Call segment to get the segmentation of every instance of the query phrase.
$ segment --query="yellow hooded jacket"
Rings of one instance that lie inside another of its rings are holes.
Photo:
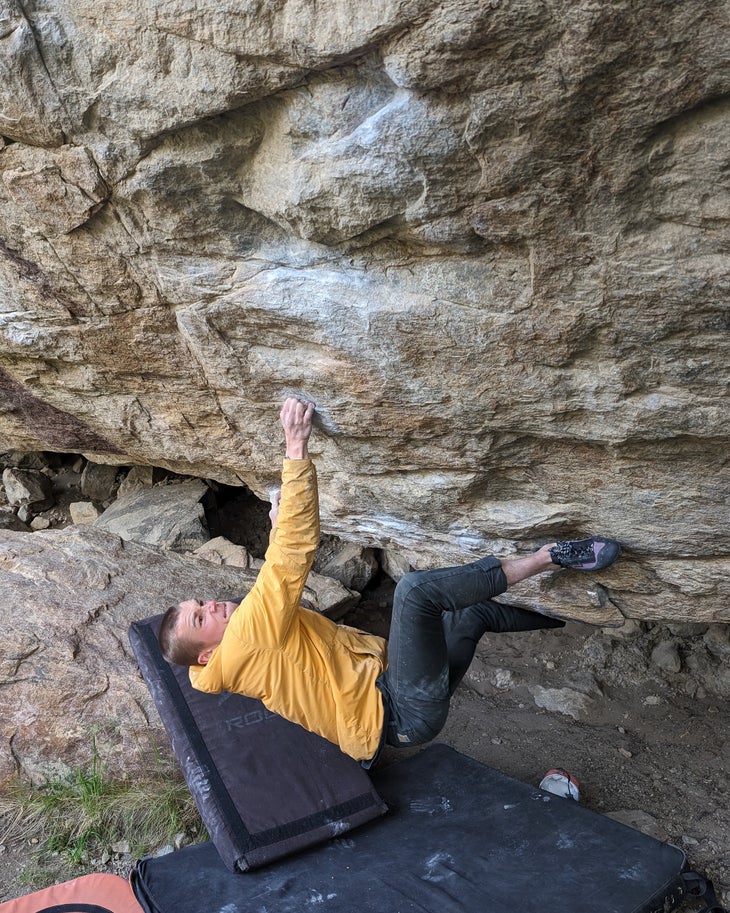
[[[370,760],[378,749],[384,722],[383,700],[375,682],[387,664],[385,639],[337,623],[300,605],[301,594],[319,541],[319,512],[316,470],[311,460],[284,460],[279,517],[256,582],[231,617],[222,640],[205,666],[191,666],[190,679],[194,688],[214,694],[226,690],[261,700],[268,709],[339,745],[343,752],[358,760]]]

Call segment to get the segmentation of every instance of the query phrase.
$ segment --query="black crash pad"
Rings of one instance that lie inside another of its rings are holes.
[[[680,874],[686,860],[682,851],[564,799],[508,777],[442,745],[436,745],[372,775],[379,792],[390,806],[390,814],[318,847],[244,875],[233,875],[224,868],[211,844],[202,844],[159,859],[141,859],[132,875],[133,890],[146,913],[206,913],[217,909],[233,913],[292,913],[313,909],[334,913],[585,913],[666,913],[680,904],[688,892]]]
[[[245,871],[347,831],[387,811],[364,769],[335,745],[268,711],[261,702],[226,692],[216,696],[197,691],[190,685],[187,668],[171,665],[161,655],[156,635],[162,615],[134,623],[129,630],[130,642],[200,814],[223,861],[231,871]]]

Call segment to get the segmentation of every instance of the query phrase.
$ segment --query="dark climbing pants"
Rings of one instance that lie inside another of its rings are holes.
[[[463,566],[408,573],[398,584],[395,591],[388,651],[388,667],[378,681],[386,709],[385,741],[391,745],[413,745],[429,741],[437,735],[446,721],[450,698],[472,661],[477,643],[486,632],[500,633],[562,627],[564,622],[517,607],[491,600],[508,588],[499,560],[491,556]]]

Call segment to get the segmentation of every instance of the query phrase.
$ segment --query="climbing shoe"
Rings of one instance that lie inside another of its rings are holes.
[[[587,571],[600,570],[609,566],[617,559],[620,553],[620,544],[614,540],[596,537],[581,540],[573,540],[558,542],[549,550],[553,563],[563,567]]]

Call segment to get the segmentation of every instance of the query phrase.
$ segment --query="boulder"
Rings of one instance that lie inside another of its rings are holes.
[[[378,570],[379,565],[375,557],[373,549],[364,548],[359,545],[328,537],[322,540],[315,558],[314,571],[337,580],[349,589],[362,592]]]
[[[81,475],[81,493],[90,500],[101,503],[109,500],[114,496],[116,489],[116,482],[118,467],[106,464],[99,464],[89,461],[85,466]]]
[[[68,505],[72,524],[78,525],[91,524],[96,522],[102,514],[100,512],[92,502],[72,502]]]
[[[153,487],[154,479],[154,468],[151,466],[133,466],[121,481],[117,492],[118,498],[135,491],[145,488]]]
[[[48,469],[50,465],[49,455],[42,452],[33,452],[11,451],[4,454],[0,454],[0,465],[27,470],[41,470]]]
[[[730,221],[728,4],[691,0],[680,3],[471,3],[466,0],[322,0],[316,4],[130,0],[32,5],[8,0],[0,27],[0,433],[4,449],[80,453],[111,465],[138,464],[249,488],[261,499],[277,484],[282,438],[277,419],[281,400],[291,393],[316,400],[319,421],[312,447],[320,472],[323,532],[393,553],[415,568],[462,562],[487,553],[524,554],[553,539],[599,532],[623,541],[626,559],[591,583],[551,578],[519,590],[527,604],[602,625],[620,625],[625,618],[711,624],[729,622],[730,534],[722,509],[727,493],[727,232]]]
[[[380,553],[380,561],[383,571],[393,580],[397,582],[413,569],[409,560],[394,549],[383,549]]]
[[[18,507],[30,507],[38,509],[48,506],[52,503],[51,483],[47,476],[38,470],[26,469],[6,468],[3,472],[2,479],[8,501],[12,505]]]
[[[38,517],[33,518],[30,524],[31,530],[36,531],[45,529],[49,528],[51,524],[49,519],[45,517],[38,516]]]
[[[30,532],[30,526],[22,521],[15,513],[7,509],[0,508],[0,530],[9,530],[26,532]]]
[[[703,638],[704,642],[709,653],[718,660],[723,661],[726,663],[730,662],[730,626],[724,625],[712,625],[708,629]]]
[[[307,578],[302,601],[305,606],[326,615],[334,621],[339,621],[360,602],[360,593],[345,586],[338,580],[312,571]]]
[[[0,722],[0,785],[17,773],[41,781],[51,772],[90,764],[96,749],[110,776],[130,776],[150,759],[144,750],[153,741],[166,751],[167,742],[149,693],[140,676],[127,641],[127,631],[131,621],[157,614],[173,603],[201,592],[244,595],[255,575],[245,570],[219,567],[191,557],[184,557],[122,539],[92,525],[29,534],[0,531],[0,598],[5,606],[23,606],[22,611],[14,612],[7,627],[0,664],[0,680],[3,686],[3,713]]]
[[[204,482],[197,480],[190,480],[186,482],[160,485],[126,494],[116,500],[96,521],[96,525],[125,539],[183,552],[194,549],[210,539],[205,524],[205,518],[201,499],[208,490]]]
[[[234,544],[221,535],[206,542],[194,550],[194,555],[213,564],[244,568],[249,568],[251,561],[250,557],[245,547]]]

